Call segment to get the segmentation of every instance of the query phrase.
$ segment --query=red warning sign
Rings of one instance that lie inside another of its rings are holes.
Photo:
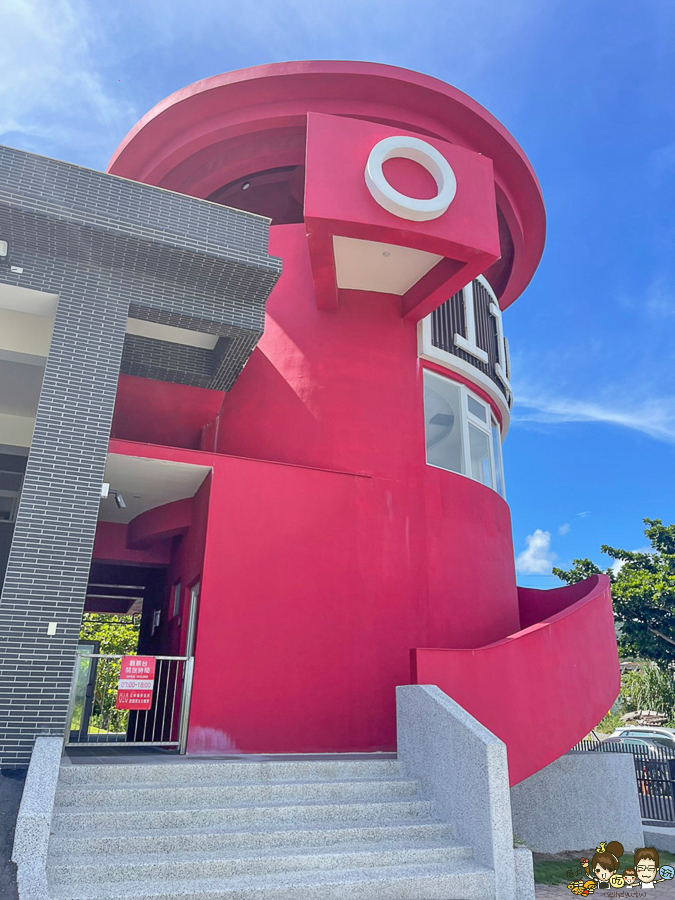
[[[126,656],[122,658],[116,703],[116,709],[139,710],[146,710],[151,709],[156,666],[156,657]]]

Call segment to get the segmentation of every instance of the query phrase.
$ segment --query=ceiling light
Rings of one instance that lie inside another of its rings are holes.
[[[244,182],[242,185],[242,190],[247,190],[251,187],[250,182]]]

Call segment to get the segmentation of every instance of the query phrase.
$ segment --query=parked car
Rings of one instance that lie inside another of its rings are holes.
[[[630,738],[650,741],[660,747],[671,750],[675,753],[675,729],[651,726],[625,726],[615,730],[608,739],[623,738]]]
[[[607,752],[608,750],[632,752],[636,755],[652,757],[657,758],[661,755],[659,751],[662,749],[654,740],[641,737],[629,736],[615,736],[613,735],[598,743],[593,749]]]

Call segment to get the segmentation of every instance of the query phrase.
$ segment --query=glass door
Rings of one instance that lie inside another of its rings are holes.
[[[98,659],[93,656],[99,652],[100,641],[89,640],[79,642],[77,650],[76,674],[70,731],[70,742],[81,742],[86,741],[88,733],[93,703]]]

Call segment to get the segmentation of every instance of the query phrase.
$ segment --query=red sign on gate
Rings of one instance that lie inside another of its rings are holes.
[[[156,665],[156,657],[126,656],[122,658],[116,703],[116,709],[139,710],[150,710],[152,703]]]

